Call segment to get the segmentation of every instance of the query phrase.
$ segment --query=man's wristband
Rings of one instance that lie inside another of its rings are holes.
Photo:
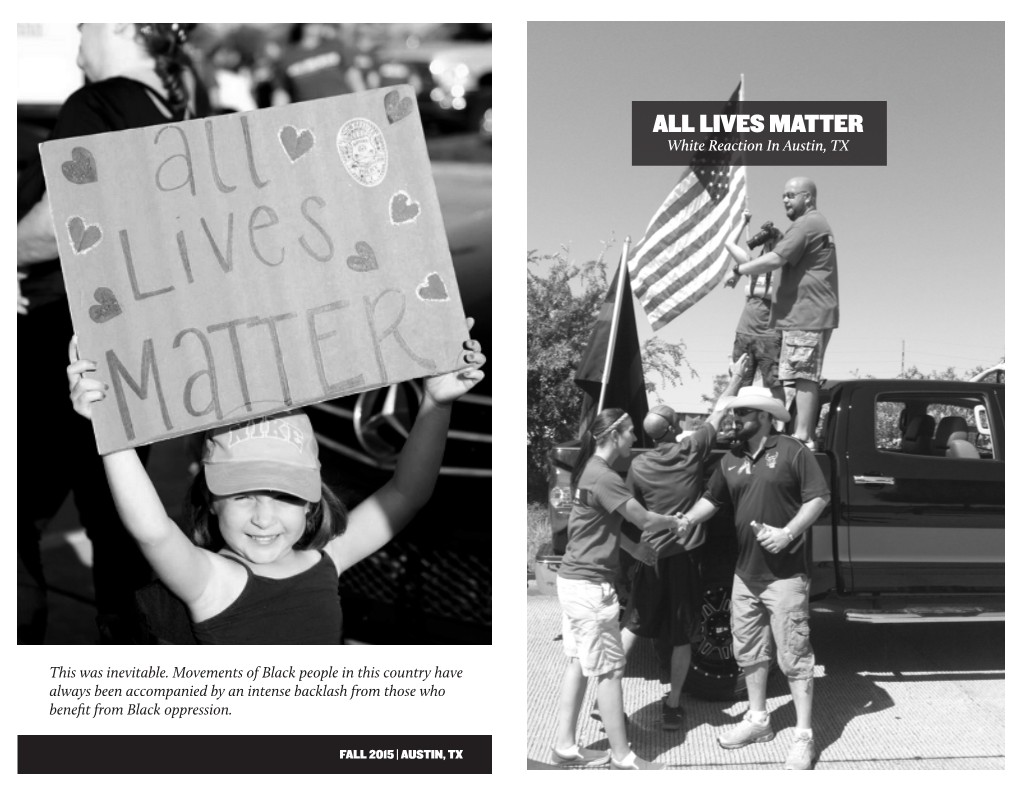
[[[782,531],[787,535],[791,542],[795,539],[793,535],[788,528],[788,527],[783,526]]]

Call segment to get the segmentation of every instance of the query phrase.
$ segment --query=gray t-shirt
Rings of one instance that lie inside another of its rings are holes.
[[[709,424],[703,424],[692,434],[673,444],[661,444],[652,451],[644,453],[634,459],[627,477],[627,486],[634,494],[635,499],[651,512],[667,515],[688,511],[701,496],[703,488],[704,462],[711,453],[716,437],[716,429]],[[642,533],[641,540],[650,543],[657,548],[660,559],[700,547],[705,541],[704,523],[697,525],[681,538],[672,530]]]
[[[585,466],[578,483],[567,528],[568,539],[566,551],[558,574],[562,577],[600,582],[611,582],[619,565],[620,532],[623,516],[617,510],[633,497],[621,478],[601,457],[593,456]]]
[[[773,250],[785,263],[781,269],[781,277],[772,305],[770,326],[782,330],[805,330],[818,331],[839,327],[838,283],[836,249],[833,233],[826,220],[817,210],[812,210],[797,219]]]

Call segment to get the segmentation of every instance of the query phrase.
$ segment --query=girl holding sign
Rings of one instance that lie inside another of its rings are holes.
[[[463,367],[456,371],[424,379],[424,398],[391,480],[348,514],[340,500],[321,482],[317,443],[307,416],[299,410],[214,429],[206,435],[202,470],[195,480],[191,496],[193,507],[190,538],[169,518],[134,448],[120,451],[102,457],[119,514],[158,577],[187,607],[196,640],[202,644],[340,644],[342,620],[337,585],[339,573],[388,544],[430,497],[440,469],[452,404],[485,377],[480,368],[486,361],[477,340],[464,342]],[[84,375],[98,368],[94,362],[78,359],[77,342],[72,340],[67,371],[74,411],[90,419],[93,403],[104,400],[106,384]]]

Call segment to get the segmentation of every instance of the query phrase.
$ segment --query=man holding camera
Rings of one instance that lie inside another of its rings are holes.
[[[734,749],[775,739],[766,706],[768,672],[774,655],[788,680],[797,718],[785,770],[812,770],[817,756],[813,738],[812,714],[814,657],[809,638],[810,545],[807,533],[830,499],[828,484],[813,454],[795,440],[772,430],[772,420],[789,421],[790,415],[765,387],[744,387],[728,402],[717,405],[731,410],[735,417],[737,445],[719,461],[704,495],[682,519],[684,532],[711,518],[726,499],[733,503],[738,550],[731,604],[733,652],[746,677],[749,707],[743,722],[717,739],[723,748]]]
[[[783,268],[781,278],[771,310],[770,326],[783,331],[778,377],[782,381],[792,381],[796,391],[797,415],[792,435],[811,449],[815,448],[813,437],[819,408],[819,386],[824,355],[832,330],[838,326],[839,318],[837,265],[834,235],[825,218],[817,209],[816,185],[809,178],[797,177],[787,182],[782,198],[787,217],[794,222],[772,251],[748,262],[738,262],[733,269],[735,275],[756,275]]]

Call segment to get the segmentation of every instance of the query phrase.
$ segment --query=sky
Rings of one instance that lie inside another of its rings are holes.
[[[528,248],[551,254],[565,248],[578,264],[596,257],[610,238],[609,273],[615,272],[625,235],[637,242],[664,198],[677,182],[682,167],[630,165],[631,100],[726,101],[744,73],[746,101],[885,100],[888,104],[888,161],[885,167],[749,167],[747,185],[753,228],[770,219],[783,230],[789,225],[779,197],[788,178],[808,176],[818,185],[818,208],[833,229],[838,249],[841,321],[829,344],[823,373],[832,380],[857,373],[889,378],[912,364],[924,371],[994,365],[1005,353],[1005,173],[1005,35],[1003,23],[855,22],[689,23],[528,23]],[[659,388],[658,397],[680,410],[702,409],[701,394],[710,392],[713,377],[726,371],[743,299],[742,284],[736,291],[719,287],[655,335],[669,342],[683,342],[697,379],[685,374],[679,387]],[[641,341],[654,334],[638,305],[638,328]]]

